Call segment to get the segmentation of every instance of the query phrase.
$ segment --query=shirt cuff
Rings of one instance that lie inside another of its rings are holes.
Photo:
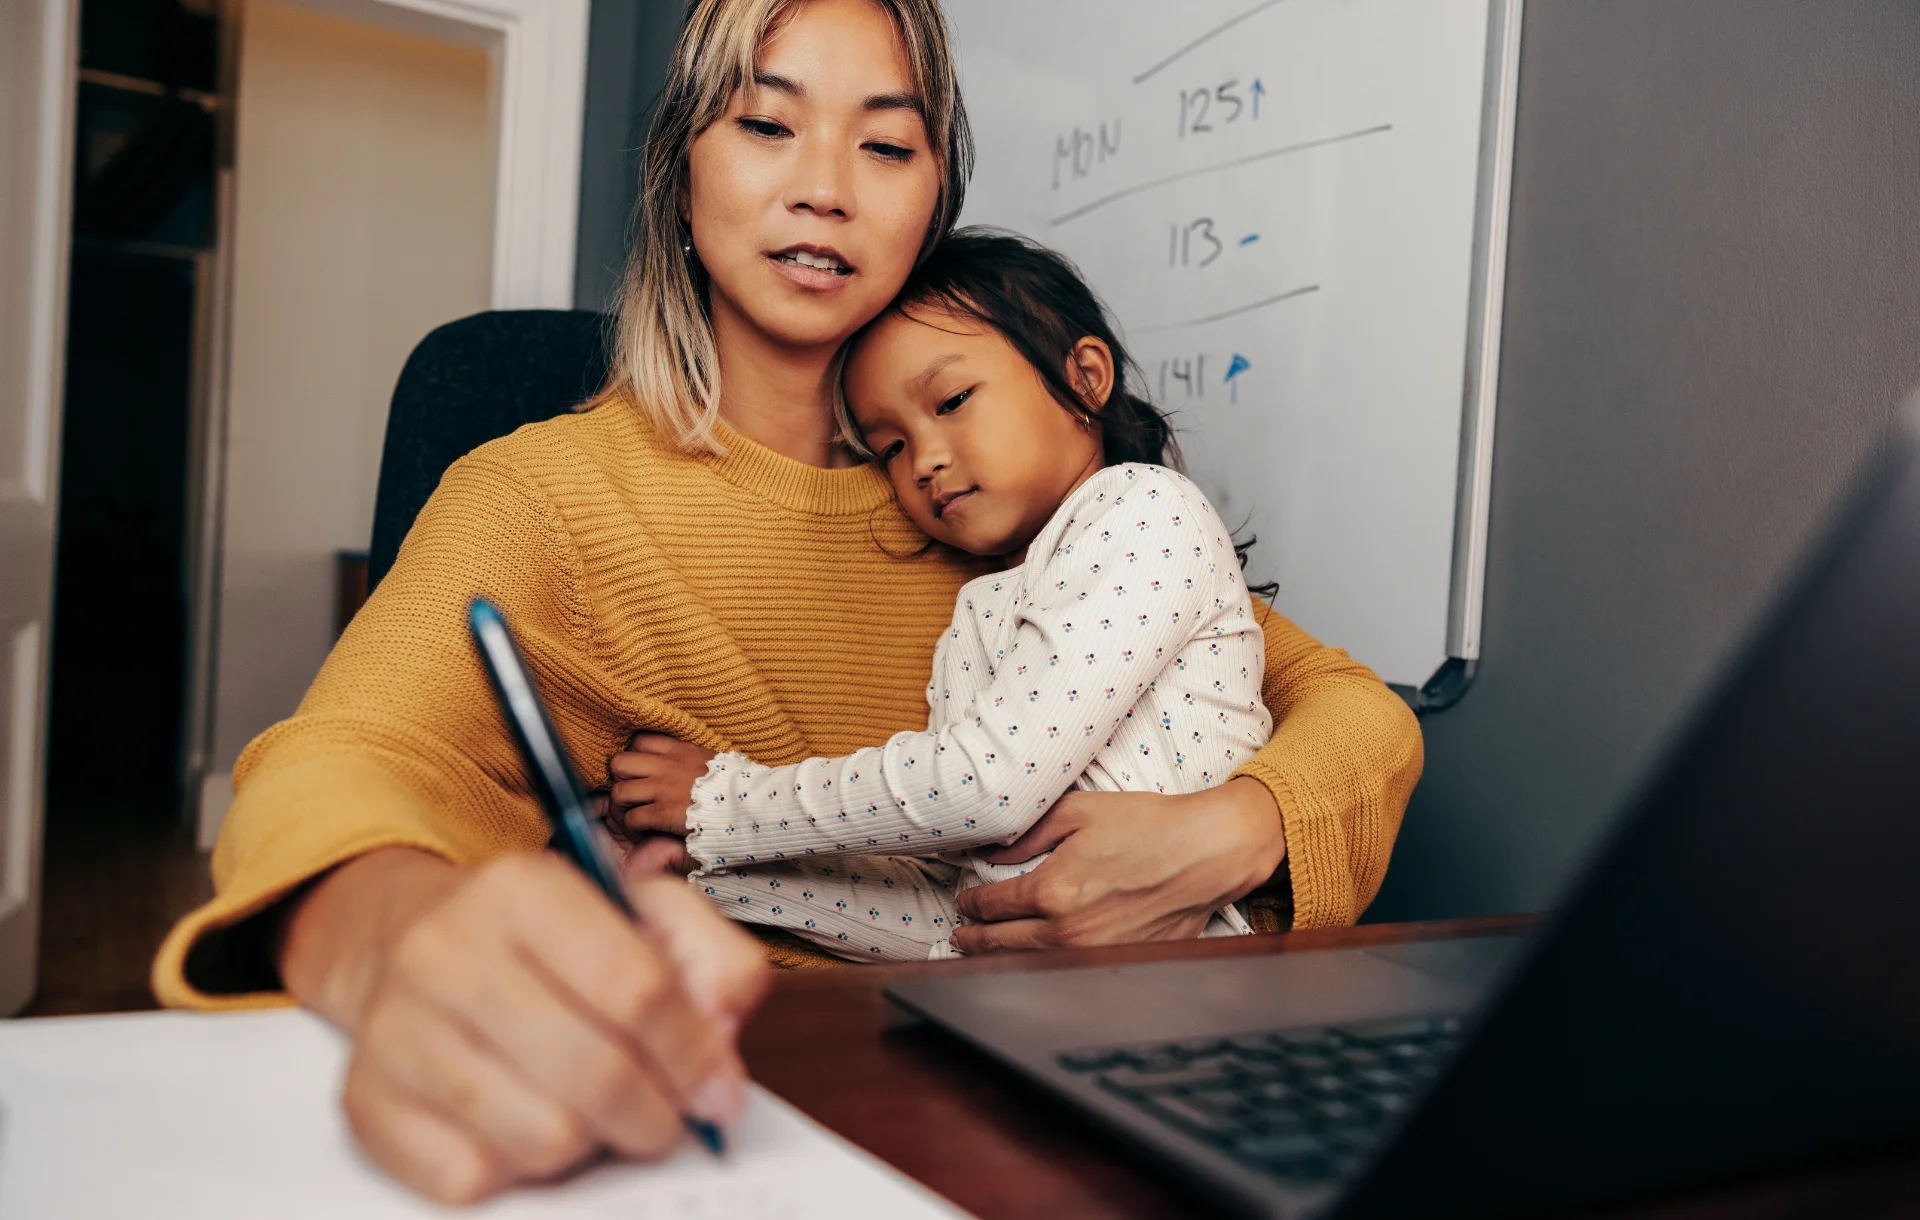
[[[698,866],[691,876],[701,876],[726,867],[730,855],[738,856],[744,848],[735,846],[736,826],[732,815],[736,802],[733,796],[734,785],[750,778],[753,772],[752,761],[742,753],[717,753],[710,761],[704,774],[692,787],[689,806],[685,814],[687,850]],[[735,862],[752,861],[749,855]]]

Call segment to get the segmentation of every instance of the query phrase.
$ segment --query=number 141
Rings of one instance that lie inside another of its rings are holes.
[[[1193,357],[1175,357],[1161,360],[1158,366],[1159,396],[1160,402],[1168,402],[1170,388],[1184,399],[1205,398],[1206,357],[1204,353]]]

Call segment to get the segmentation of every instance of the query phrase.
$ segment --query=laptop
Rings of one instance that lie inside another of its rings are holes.
[[[917,980],[890,986],[889,997],[1098,1119],[1237,1213],[1286,1217],[1506,1216],[1552,1214],[1688,1185],[1920,1142],[1920,397],[1820,551],[1669,747],[1543,931],[1525,941],[1495,937],[1255,957]]]

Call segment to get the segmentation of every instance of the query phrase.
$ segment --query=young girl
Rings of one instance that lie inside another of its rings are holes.
[[[1199,489],[1170,466],[1179,459],[1164,415],[1126,387],[1130,363],[1101,307],[1065,258],[1010,234],[975,229],[955,233],[912,275],[894,304],[848,346],[841,423],[851,444],[884,467],[908,516],[932,539],[1006,565],[965,585],[934,657],[927,728],[845,757],[766,767],[738,754],[714,755],[686,801],[656,799],[666,830],[683,809],[694,883],[734,920],[782,927],[854,961],[949,957],[957,892],[1043,866],[1044,855],[1018,865],[990,864],[975,850],[1013,842],[1070,788],[1188,793],[1222,782],[1270,737],[1270,716],[1260,697],[1264,644],[1229,532]],[[1241,912],[1228,905],[1208,923],[1205,935],[1249,932]],[[790,607],[802,632],[805,607]]]

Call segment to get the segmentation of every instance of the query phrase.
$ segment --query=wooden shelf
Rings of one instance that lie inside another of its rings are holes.
[[[169,85],[143,78],[83,67],[78,72],[79,80],[84,84],[159,97],[176,96],[196,104],[209,112],[217,111],[222,104],[217,94],[201,90]]]
[[[214,251],[193,246],[135,239],[113,239],[77,232],[71,237],[75,247],[108,253],[175,259],[186,261],[196,261]]]

